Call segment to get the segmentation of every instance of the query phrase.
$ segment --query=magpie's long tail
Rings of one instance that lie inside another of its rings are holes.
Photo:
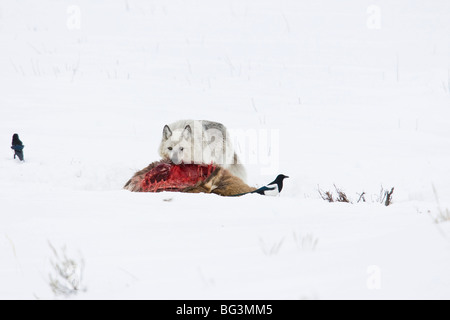
[[[262,188],[256,190],[255,191],[238,194],[230,196],[232,197],[238,197],[250,194],[254,194],[256,193],[261,194]]]
[[[251,192],[244,193],[233,195],[230,197],[238,197],[246,195],[255,193],[255,191]]]

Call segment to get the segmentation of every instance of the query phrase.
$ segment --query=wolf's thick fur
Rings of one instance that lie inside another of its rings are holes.
[[[227,170],[233,175],[238,177],[244,181],[246,180],[246,172],[244,166],[240,164],[239,159],[234,149],[226,127],[222,124],[215,122],[203,120],[181,120],[164,127],[162,139],[159,149],[159,153],[163,159],[168,159],[177,164],[183,163],[188,164],[213,164],[218,165]]]

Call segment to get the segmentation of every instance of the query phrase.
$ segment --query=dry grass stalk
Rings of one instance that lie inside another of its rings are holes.
[[[57,296],[69,297],[73,295],[77,295],[80,291],[85,293],[86,289],[83,285],[84,261],[81,257],[79,262],[69,258],[66,253],[67,251],[66,247],[62,248],[60,254],[49,241],[49,244],[54,256],[50,261],[53,269],[53,273],[49,274],[49,285],[53,293]]]
[[[340,189],[335,185],[334,186],[336,194],[335,196],[331,191],[324,191],[319,188],[318,191],[322,199],[331,203],[332,202],[353,203],[346,193]],[[393,194],[395,189],[393,188],[389,191],[381,187],[380,194],[376,202],[382,203],[386,206],[392,205],[393,201]],[[359,197],[357,203],[366,202],[365,194],[367,193],[363,192],[359,194],[358,193]]]

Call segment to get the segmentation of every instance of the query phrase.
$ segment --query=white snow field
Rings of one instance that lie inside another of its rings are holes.
[[[1,0],[0,13],[0,299],[450,299],[450,214],[450,141],[450,2],[446,0],[334,0],[308,1],[286,0],[69,0]],[[229,199],[207,194],[154,193],[134,194],[121,189],[134,172],[159,159],[157,151],[164,124],[187,118],[220,121],[231,129],[257,135],[258,144],[241,143],[236,147],[253,162],[247,165],[250,185],[260,186],[272,181],[279,172],[290,176],[280,197],[248,196]],[[62,267],[79,291],[57,296],[50,287],[50,277],[59,278],[51,261],[56,259],[49,242],[61,256],[63,246],[77,265]],[[333,183],[344,190],[355,204],[322,201],[317,189],[334,190]],[[12,159],[11,136],[17,132],[25,145],[25,164]],[[391,207],[376,202],[381,188],[396,187]],[[356,203],[364,190],[367,202]],[[84,276],[77,287],[81,268]]]

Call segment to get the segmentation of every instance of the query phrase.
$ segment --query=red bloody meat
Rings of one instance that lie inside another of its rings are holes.
[[[181,191],[186,188],[194,186],[199,182],[201,182],[208,178],[216,168],[214,165],[209,165],[187,164],[176,165],[169,163],[161,163],[146,173],[144,178],[141,183],[141,188],[143,192],[179,191]]]

